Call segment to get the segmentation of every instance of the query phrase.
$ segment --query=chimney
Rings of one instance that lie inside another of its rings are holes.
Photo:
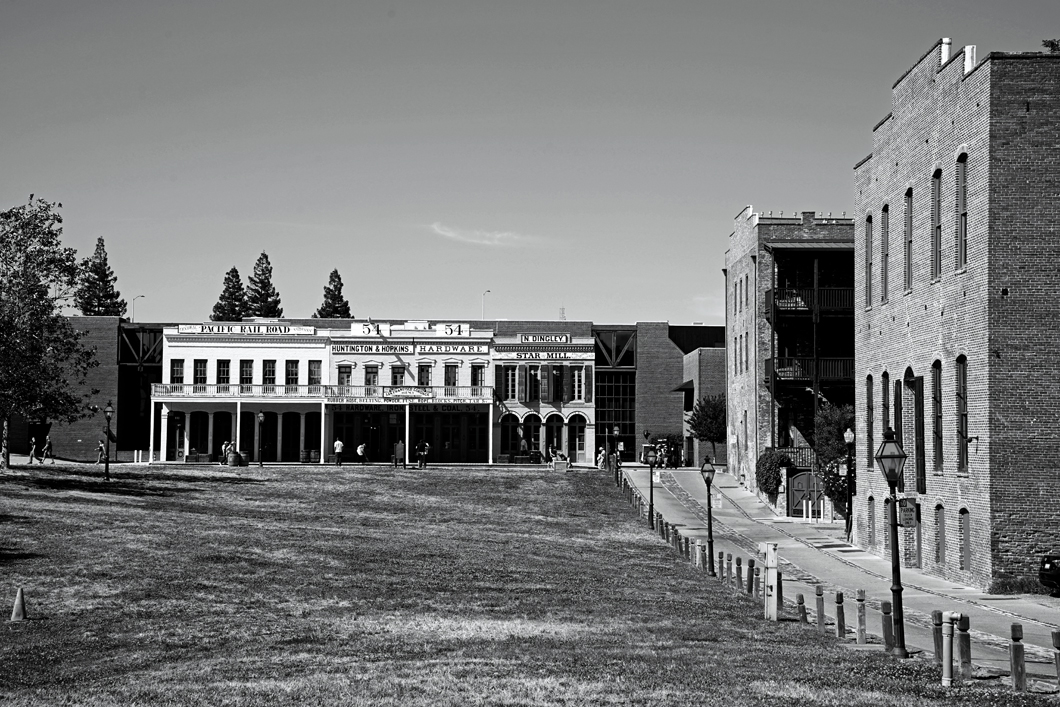
[[[941,52],[940,65],[942,65],[949,61],[951,54],[951,38],[941,38]]]
[[[976,64],[976,45],[967,45],[964,49],[964,74],[969,74]]]

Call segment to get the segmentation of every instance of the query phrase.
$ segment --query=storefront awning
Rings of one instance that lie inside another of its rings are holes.
[[[695,385],[693,380],[688,380],[683,383],[677,387],[671,392],[679,392],[687,390],[695,391]]]

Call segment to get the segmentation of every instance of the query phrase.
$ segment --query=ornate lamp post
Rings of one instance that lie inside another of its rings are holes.
[[[265,418],[263,412],[259,410],[257,417],[258,423],[257,436],[257,456],[259,463],[259,467],[263,467],[263,464],[261,452],[261,438],[263,427],[263,423]]]
[[[711,487],[716,471],[709,457],[704,460],[700,472],[706,485],[707,493],[706,499],[707,515],[707,554],[709,559],[708,570],[708,576],[712,577],[716,576],[714,560],[712,524],[712,510]]]
[[[104,461],[105,463],[105,480],[109,481],[109,457],[111,433],[111,423],[114,411],[111,401],[109,401],[104,409],[104,413],[107,425],[106,428],[106,445]]]
[[[901,446],[895,439],[895,432],[889,426],[884,433],[884,440],[876,453],[875,458],[889,486],[890,492],[890,508],[889,512],[892,571],[892,590],[894,647],[891,655],[900,658],[908,658],[904,637],[904,618],[902,604],[902,590],[900,571],[900,559],[898,543],[898,526],[896,490],[898,481],[902,473],[907,457]]]
[[[855,435],[849,426],[844,433],[844,439],[847,446],[846,473],[846,532],[848,543],[850,539],[852,528],[852,499],[854,492],[854,478],[852,470]]]
[[[657,459],[655,449],[649,448],[645,456],[645,460],[649,467],[649,523],[651,528],[655,529],[654,508],[653,498],[654,494],[654,467]]]
[[[612,438],[615,448],[615,457],[613,461],[607,439],[607,427],[604,428],[605,440],[605,465],[610,467],[617,487],[620,483],[618,472],[617,455],[617,437],[621,431],[616,423],[612,430]]]

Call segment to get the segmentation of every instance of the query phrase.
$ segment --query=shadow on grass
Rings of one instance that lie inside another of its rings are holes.
[[[22,552],[12,548],[0,547],[0,565],[10,564],[18,561],[35,559],[43,556],[36,553]]]
[[[244,477],[133,472],[123,470],[119,473],[111,473],[111,481],[104,480],[103,471],[93,468],[66,468],[60,470],[35,470],[32,476],[0,476],[0,484],[13,484],[26,487],[60,491],[70,491],[121,496],[164,497],[182,493],[191,493],[203,490],[203,487],[214,484],[241,485],[262,485],[266,480]],[[182,486],[174,484],[195,484]]]

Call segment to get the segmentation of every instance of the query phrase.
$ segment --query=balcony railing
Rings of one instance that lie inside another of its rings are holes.
[[[815,376],[819,380],[854,380],[854,358],[823,358],[815,359],[811,357],[779,357],[775,359],[766,359],[767,377],[770,370],[779,380],[813,380]]]
[[[795,467],[804,468],[813,468],[814,456],[814,450],[810,447],[777,447],[772,449],[777,452],[787,456]]]
[[[395,401],[408,402],[435,402],[477,400],[487,402],[493,398],[493,386],[372,386],[241,384],[152,384],[152,397],[205,398],[266,398],[303,399]]]
[[[825,287],[823,288],[777,288],[766,292],[767,302],[771,296],[773,307],[779,314],[786,313],[842,312],[847,311],[853,314],[854,302],[854,288],[833,288]]]

